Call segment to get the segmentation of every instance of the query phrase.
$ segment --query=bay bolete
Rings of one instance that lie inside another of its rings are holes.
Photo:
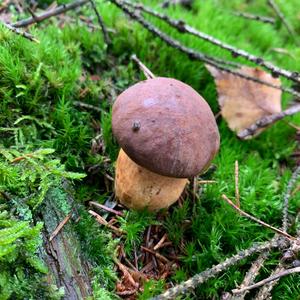
[[[156,77],[138,83],[130,87],[118,96],[113,106],[112,117],[112,126],[113,132],[121,148],[116,164],[116,172],[115,185],[116,195],[122,204],[133,209],[141,209],[146,207],[150,210],[156,210],[170,206],[179,198],[189,178],[197,175],[206,170],[219,149],[220,137],[213,113],[207,103],[194,89],[182,82],[171,78]]]

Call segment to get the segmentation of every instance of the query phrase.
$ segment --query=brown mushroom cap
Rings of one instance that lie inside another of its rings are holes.
[[[119,95],[113,106],[112,117],[112,128],[117,141],[129,157],[138,164],[155,173],[171,177],[186,178],[194,176],[207,168],[219,148],[220,138],[214,116],[208,104],[193,88],[175,79],[158,77],[140,82],[132,86]]]

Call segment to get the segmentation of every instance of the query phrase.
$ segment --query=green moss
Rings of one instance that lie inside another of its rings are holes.
[[[192,86],[208,101],[214,112],[218,111],[217,94],[213,79],[201,62],[189,60],[187,56],[166,45],[136,23],[126,19],[119,9],[107,2],[99,1],[98,5],[107,26],[114,29],[112,51],[107,55],[100,30],[91,31],[77,19],[63,28],[57,26],[55,19],[29,29],[42,43],[35,44],[0,27],[0,141],[3,150],[0,162],[0,190],[13,197],[9,202],[1,198],[1,204],[5,203],[5,209],[1,209],[0,214],[5,212],[13,233],[33,230],[38,237],[35,225],[31,224],[33,207],[41,203],[50,186],[60,183],[61,177],[77,178],[75,174],[66,172],[61,163],[65,163],[67,171],[83,172],[96,165],[100,171],[96,173],[89,172],[85,181],[76,184],[76,200],[82,203],[91,199],[98,199],[102,202],[108,194],[103,174],[108,171],[112,174],[118,148],[111,131],[111,106],[115,96],[132,84],[144,78],[140,71],[129,59],[134,52],[156,75],[174,77]],[[282,121],[271,127],[258,137],[249,141],[239,141],[222,119],[218,124],[221,135],[221,149],[214,162],[217,171],[202,175],[206,179],[214,179],[218,183],[204,186],[199,200],[188,199],[182,207],[174,206],[162,223],[176,246],[183,240],[185,247],[180,269],[174,277],[173,281],[180,281],[213,265],[256,242],[268,239],[273,233],[237,215],[220,197],[225,192],[230,198],[234,198],[234,161],[239,160],[241,205],[243,209],[277,227],[281,227],[282,194],[294,162],[289,158],[295,146],[294,130]],[[277,27],[233,16],[232,10],[241,10],[261,15],[274,15],[268,6],[260,1],[228,1],[195,1],[191,12],[175,5],[163,11],[173,17],[182,19],[199,29],[235,46],[267,59],[286,69],[300,70],[299,49],[283,26]],[[112,241],[107,229],[103,229],[82,209],[76,229],[82,241],[82,246],[87,258],[94,266],[94,297],[99,300],[112,298],[116,276],[113,270],[113,257],[117,241]],[[14,257],[15,269],[7,270],[7,263],[0,272],[0,284],[3,299],[11,297],[21,298],[23,293],[30,291],[29,286],[39,286],[38,275],[40,270],[37,261],[18,261],[20,247],[12,241],[10,247],[5,249],[11,253],[19,249]],[[229,269],[219,277],[211,280],[196,291],[196,296],[188,296],[200,299],[218,299],[223,291],[232,289],[240,282],[251,262],[247,260],[240,265]],[[155,221],[155,216],[141,213],[130,212],[120,221],[123,229],[129,233],[124,240],[126,252],[130,255],[134,245],[138,245],[147,226]],[[210,55],[232,60],[231,54],[215,46],[186,34],[182,35],[152,17],[146,17],[157,26],[186,45]],[[273,290],[273,299],[291,299],[300,292],[297,283],[299,274],[281,281]],[[300,26],[294,9],[298,0],[277,0],[278,4],[299,35]],[[14,165],[8,162],[16,157],[46,148],[55,149],[50,158],[36,157]],[[91,149],[91,140],[102,132],[105,148],[95,153]],[[157,289],[152,290],[149,283],[140,299],[145,299],[163,290],[163,282],[157,282]],[[101,108],[101,113],[82,109],[75,105],[75,101],[81,101]],[[300,196],[296,195],[291,201],[290,213],[295,214],[300,204]],[[271,270],[278,256],[274,255],[266,266],[266,274]],[[156,9],[161,10],[159,1],[143,1]],[[67,214],[68,206],[59,196],[57,202]],[[81,12],[96,20],[90,9],[87,5]],[[283,105],[287,106],[291,99],[290,95],[283,95]],[[273,48],[285,48],[289,55],[276,52]],[[300,125],[300,116],[288,119]],[[110,156],[111,162],[108,167],[104,156]],[[22,241],[28,238],[21,235],[15,241]],[[253,66],[242,58],[235,60]],[[31,247],[29,253],[35,253],[36,246]],[[19,232],[15,226],[25,226]],[[24,268],[28,268],[30,275],[24,273]],[[98,75],[99,79],[94,80],[91,75]],[[17,274],[13,282],[11,272]],[[288,80],[283,80],[284,84],[290,86]],[[45,1],[40,1],[42,7]]]

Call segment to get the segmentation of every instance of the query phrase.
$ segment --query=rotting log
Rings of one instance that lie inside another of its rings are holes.
[[[64,295],[63,299],[70,299],[75,300],[84,299],[92,295],[91,280],[89,276],[91,273],[91,266],[81,253],[80,244],[78,237],[72,226],[73,218],[69,220],[55,237],[49,242],[49,238],[55,229],[71,210],[76,212],[74,199],[66,191],[69,185],[65,183],[63,188],[55,188],[49,191],[41,207],[39,217],[44,222],[43,239],[43,245],[40,249],[40,255],[47,266],[49,270],[47,276],[47,284],[56,286],[64,289]],[[72,213],[75,220],[76,218],[76,213]]]

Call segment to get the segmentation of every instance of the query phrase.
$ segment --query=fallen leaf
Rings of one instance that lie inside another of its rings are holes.
[[[218,95],[218,100],[223,118],[227,121],[229,128],[234,131],[238,132],[247,128],[261,118],[268,115],[281,112],[281,90],[270,87],[238,76],[218,69],[214,67],[206,65],[207,68],[214,78],[217,87]],[[262,70],[257,68],[245,67],[240,67],[242,68],[235,70],[250,77],[254,77],[263,81],[279,86],[281,85],[279,78],[274,78],[269,74]],[[257,134],[258,134],[265,129],[257,130]]]

